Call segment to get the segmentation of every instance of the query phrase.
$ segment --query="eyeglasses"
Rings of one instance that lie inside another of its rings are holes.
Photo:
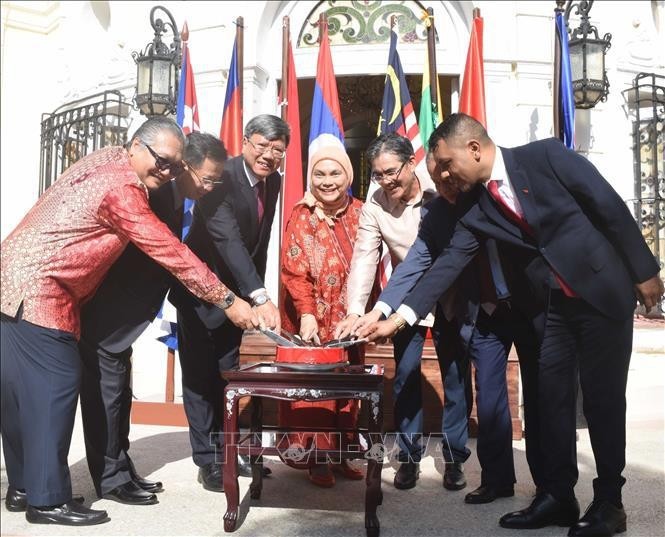
[[[187,167],[187,169],[193,173],[198,180],[202,183],[204,187],[209,188],[213,188],[224,183],[223,179],[211,179],[207,177],[201,177],[196,171],[193,166],[192,166],[186,161],[182,161]]]
[[[395,179],[399,176],[405,165],[409,161],[404,161],[401,166],[397,169],[388,170],[384,173],[379,173],[373,172],[370,176],[371,180],[378,183],[387,182]]]
[[[272,154],[275,158],[280,159],[284,157],[285,153],[285,149],[273,146],[272,144],[268,144],[262,143],[256,144],[246,137],[247,140],[257,152],[262,156],[266,151],[270,150]]]
[[[143,142],[143,144],[148,150],[155,160],[155,165],[158,170],[162,172],[166,170],[170,171],[171,175],[177,175],[183,171],[184,167],[182,162],[177,163],[170,160],[157,154],[147,143]]]

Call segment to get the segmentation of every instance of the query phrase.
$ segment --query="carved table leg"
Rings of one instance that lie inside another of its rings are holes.
[[[371,403],[369,425],[369,437],[370,441],[366,481],[367,486],[365,500],[365,522],[366,532],[368,537],[378,537],[380,532],[380,525],[376,512],[377,506],[381,504],[383,499],[383,495],[381,489],[381,474],[385,449],[382,443],[381,433],[382,423],[381,395],[375,392],[371,394]]]
[[[223,481],[227,504],[227,509],[224,517],[224,531],[231,532],[235,530],[238,518],[239,502],[239,490],[237,470],[237,459],[239,434],[238,431],[238,399],[234,390],[227,385],[224,394],[224,455]]]
[[[254,396],[251,400],[251,430],[252,436],[250,444],[254,447],[256,446],[261,447],[262,419],[262,398]],[[260,499],[262,490],[263,470],[263,459],[261,455],[251,455],[250,458],[252,469],[252,481],[250,485],[250,498],[256,500]]]

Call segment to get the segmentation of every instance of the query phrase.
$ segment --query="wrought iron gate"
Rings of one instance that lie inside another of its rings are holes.
[[[665,81],[665,76],[648,73],[639,73],[633,81],[633,87],[623,91],[633,122],[634,188],[633,210],[636,220],[648,244],[663,269],[665,261]]]
[[[43,193],[65,169],[82,157],[102,147],[113,145],[121,145],[127,142],[128,120],[130,105],[119,91],[106,91],[61,106],[50,114],[43,114],[41,126],[41,147],[39,195]]]

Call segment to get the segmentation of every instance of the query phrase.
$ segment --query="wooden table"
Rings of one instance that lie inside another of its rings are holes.
[[[261,432],[275,427],[264,427],[262,421],[262,398],[292,401],[315,401],[341,399],[355,399],[369,403],[368,422],[366,429],[355,429],[367,439],[368,450],[333,452],[319,449],[318,456],[335,456],[347,459],[365,458],[367,462],[365,505],[365,525],[368,537],[378,536],[380,527],[376,512],[377,506],[382,503],[381,478],[384,450],[381,444],[381,436],[383,421],[383,365],[348,366],[326,371],[304,371],[288,369],[269,362],[264,362],[243,367],[239,370],[222,372],[222,376],[228,381],[224,394],[224,486],[227,502],[227,509],[223,519],[225,532],[234,532],[238,520],[239,498],[239,488],[236,461],[239,448],[244,454],[249,454],[252,465],[252,481],[250,485],[250,498],[260,500],[263,472],[261,455],[279,455],[276,445],[261,446]],[[248,395],[251,399],[251,422],[250,433],[241,437],[238,426],[239,400]],[[285,428],[279,428],[280,433],[290,432]]]

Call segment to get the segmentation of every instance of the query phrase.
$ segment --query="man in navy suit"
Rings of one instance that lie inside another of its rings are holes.
[[[227,161],[224,172],[224,184],[200,201],[195,207],[193,222],[186,243],[234,293],[251,300],[264,326],[280,330],[279,311],[268,295],[264,285],[268,244],[282,177],[278,170],[290,139],[290,128],[284,121],[273,115],[260,115],[249,121],[244,130],[242,154]],[[238,367],[242,330],[227,321],[223,311],[216,312],[213,305],[199,300],[178,284],[171,291],[168,298],[178,309],[178,334],[184,405],[190,428],[190,439],[194,463],[199,467],[198,480],[206,490],[223,492],[221,446],[223,439],[221,434],[224,384],[220,372]]]
[[[83,363],[83,373],[80,393],[87,461],[98,496],[133,505],[144,505],[158,503],[155,493],[162,490],[162,483],[148,481],[137,474],[128,452],[131,403],[131,365],[132,345],[158,313],[173,279],[171,274],[131,243],[114,264],[91,300],[82,308],[81,319],[82,330],[79,348]],[[182,232],[184,198],[198,200],[219,185],[227,154],[222,142],[211,134],[191,133],[187,138],[183,156],[185,170],[179,176],[150,195],[149,202],[151,208],[176,236],[180,237]]]
[[[448,175],[451,183],[474,199],[461,217],[448,247],[444,250],[397,311],[393,320],[369,328],[377,338],[390,335],[405,317],[422,315],[451,284],[488,238],[494,238],[511,251],[511,259],[521,275],[522,285],[516,288],[512,304],[531,318],[541,338],[535,398],[524,405],[538,405],[540,446],[543,454],[543,481],[529,508],[502,516],[500,525],[511,529],[536,528],[552,525],[570,525],[570,536],[611,535],[627,528],[621,493],[625,463],[625,392],[632,341],[632,320],[636,295],[648,310],[663,296],[663,284],[658,275],[659,267],[624,202],[591,163],[552,138],[511,149],[497,148],[479,123],[465,114],[452,114],[436,129],[428,143],[439,165]],[[575,398],[578,370],[598,477],[594,481],[594,500],[578,522],[579,508],[573,489],[578,477],[575,443]]]
[[[470,376],[466,374],[469,358],[473,361],[476,371],[476,399],[479,430],[477,448],[481,471],[481,482],[478,488],[466,495],[464,502],[474,504],[489,503],[500,497],[513,496],[515,477],[512,447],[512,425],[507,392],[506,371],[509,350],[514,341],[519,351],[522,377],[534,375],[537,352],[537,343],[529,323],[510,307],[510,294],[503,260],[494,241],[489,240],[482,252],[465,269],[454,286],[438,300],[433,333],[444,376],[444,398],[459,402],[451,408],[449,404],[444,405],[444,432],[448,435],[462,435],[466,441],[468,417],[466,409],[454,408],[465,400],[456,393],[466,387],[469,410],[471,405]],[[357,333],[364,326],[395,311],[448,243],[465,204],[464,196],[459,196],[459,209],[456,204],[459,192],[446,179],[436,164],[433,153],[427,152],[427,167],[440,195],[424,206],[418,234],[404,261],[397,266],[373,310],[355,323]],[[537,442],[527,441],[527,456],[534,480],[538,485],[540,473]],[[534,414],[527,412],[527,435],[536,428]],[[451,447],[461,443],[450,438]]]

